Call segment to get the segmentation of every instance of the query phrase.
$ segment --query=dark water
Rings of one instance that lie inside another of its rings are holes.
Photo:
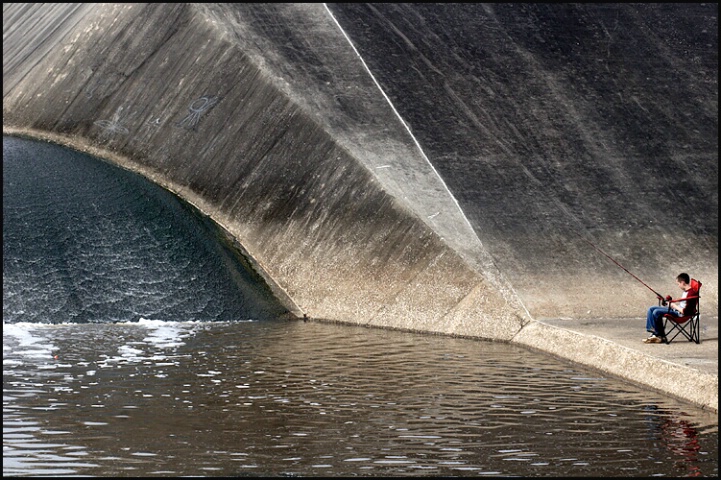
[[[56,145],[3,137],[3,316],[6,323],[20,321],[52,323],[69,322],[137,321],[141,318],[204,321],[274,318],[284,311],[257,282],[252,273],[242,267],[240,258],[224,243],[214,224],[171,194],[137,175]]]
[[[284,321],[248,322],[178,322],[146,321],[122,324],[4,325],[3,414],[3,475],[263,475],[346,476],[367,475],[674,476],[718,474],[717,419],[681,403],[511,345],[336,325]]]
[[[3,161],[3,408],[3,475],[196,476],[718,476],[718,416],[590,370],[511,345],[446,337],[279,319],[281,311],[221,240],[210,224],[169,195],[126,173],[90,158],[50,145],[5,138]]]

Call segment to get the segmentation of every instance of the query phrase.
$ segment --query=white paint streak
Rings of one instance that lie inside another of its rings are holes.
[[[399,113],[379,83],[362,57],[351,40],[333,14],[325,2],[323,5],[328,14],[353,50],[359,59],[372,80],[379,90],[386,101],[409,134],[421,155],[438,179],[452,201],[453,201],[465,223],[472,233],[478,242],[482,250],[485,250],[479,237],[454,196],[449,189],[444,181],[426,155],[423,149],[408,125]],[[507,281],[502,273],[498,270],[499,277],[503,278],[503,282],[512,293],[518,303],[525,312],[528,318],[533,318],[513,286]],[[430,219],[434,218],[439,213],[435,213],[427,217]],[[495,263],[490,256],[488,258],[495,268]],[[377,168],[383,168],[388,167],[385,165]]]
[[[357,56],[386,101],[409,134],[423,158],[439,180],[461,214],[462,217],[471,230],[475,235],[475,231],[455,198],[424,152],[420,144],[405,121],[399,113],[375,77],[358,51],[351,40],[343,29],[326,4],[324,3],[324,7]]]

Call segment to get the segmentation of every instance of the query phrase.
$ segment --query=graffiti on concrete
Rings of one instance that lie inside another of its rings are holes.
[[[177,126],[189,130],[194,130],[200,120],[201,116],[215,106],[221,98],[217,96],[201,96],[190,104],[188,108],[189,113],[181,121],[177,123]]]
[[[93,124],[103,129],[103,135],[109,135],[120,134],[125,135],[129,133],[129,130],[123,126],[123,122],[121,119],[121,115],[123,108],[121,107],[113,114],[113,118],[110,120],[97,120]]]

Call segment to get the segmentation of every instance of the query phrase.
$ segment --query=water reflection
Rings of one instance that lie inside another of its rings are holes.
[[[708,454],[702,448],[699,432],[695,425],[688,418],[683,418],[684,414],[676,415],[672,412],[661,411],[659,416],[654,416],[651,426],[653,436],[659,439],[669,452],[668,459],[673,462],[673,466],[679,476],[695,477],[704,475],[698,464],[700,456]],[[654,410],[659,410],[657,406],[650,406]]]
[[[717,475],[717,417],[678,402],[511,345],[309,322],[172,322],[147,321],[136,323],[73,325],[4,324],[4,475],[211,475],[404,476],[408,475],[637,476]]]

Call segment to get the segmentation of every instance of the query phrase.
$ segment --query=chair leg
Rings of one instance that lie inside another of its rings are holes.
[[[688,320],[684,323],[677,323],[667,317],[664,317],[664,330],[667,334],[664,338],[664,343],[669,344],[679,335],[683,335],[688,341],[692,341],[698,345],[700,342],[700,326],[699,315],[698,315]]]

